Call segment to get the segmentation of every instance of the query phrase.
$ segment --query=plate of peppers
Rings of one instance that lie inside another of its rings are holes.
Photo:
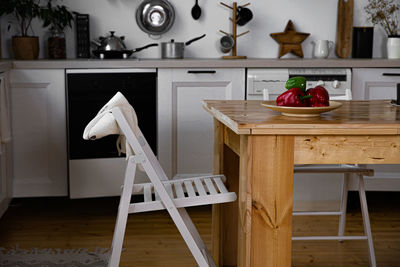
[[[299,76],[290,78],[286,83],[284,87],[288,90],[277,97],[276,101],[263,101],[261,104],[269,109],[280,112],[285,116],[306,117],[316,117],[321,115],[319,114],[339,108],[343,104],[339,102],[329,100],[329,93],[323,86],[317,86],[314,88],[310,88],[306,90],[306,78]]]

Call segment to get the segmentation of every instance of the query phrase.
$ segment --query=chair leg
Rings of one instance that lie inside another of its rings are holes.
[[[359,188],[358,188],[361,206],[362,218],[363,216],[364,231],[367,237],[369,253],[370,257],[370,266],[375,267],[376,267],[376,262],[374,248],[371,229],[369,216],[367,203],[366,198],[364,180],[362,175],[359,175]]]
[[[342,191],[340,209],[339,228],[338,232],[338,236],[344,236],[345,229],[346,223],[347,202],[348,198],[348,186],[350,175],[349,173],[345,173],[343,178]],[[343,240],[338,240],[341,242],[343,242]]]
[[[216,267],[215,263],[210,257],[206,247],[199,234],[190,217],[185,209],[186,208],[177,208],[178,216],[176,216],[174,212],[169,211],[171,217],[175,223],[183,238],[197,263],[201,267]]]
[[[109,260],[108,267],[118,267],[119,265],[122,248],[125,232],[129,210],[129,207],[133,188],[134,180],[136,169],[136,163],[132,157],[130,157],[128,163],[125,175],[123,190],[121,196],[119,205],[117,218],[113,238],[111,251],[111,255]]]

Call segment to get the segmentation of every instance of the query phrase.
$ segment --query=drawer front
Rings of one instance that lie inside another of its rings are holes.
[[[231,68],[227,69],[219,68],[189,68],[185,69],[172,69],[172,80],[176,81],[187,82],[185,81],[193,82],[200,81],[198,82],[211,81],[219,81],[230,80],[238,75],[244,75],[244,69],[239,69]]]

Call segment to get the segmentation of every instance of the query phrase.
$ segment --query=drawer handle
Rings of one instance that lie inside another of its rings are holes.
[[[400,105],[400,83],[397,83],[397,99],[396,104],[399,105]]]
[[[188,70],[188,72],[186,73],[193,74],[214,74],[217,72],[214,70]]]
[[[400,73],[385,73],[381,74],[384,76],[400,76]]]

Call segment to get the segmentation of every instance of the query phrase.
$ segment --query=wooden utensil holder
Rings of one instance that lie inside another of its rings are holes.
[[[237,34],[237,2],[233,2],[233,6],[230,6],[222,2],[220,2],[220,4],[231,9],[232,11],[232,17],[228,19],[230,19],[232,23],[232,34],[230,34],[224,31],[220,30],[220,32],[224,34],[232,37],[234,41],[234,44],[231,50],[231,55],[229,56],[224,56],[221,58],[226,59],[245,59],[248,57],[244,56],[238,56],[237,53],[237,38],[242,36],[250,32],[249,30],[240,34]],[[250,5],[250,3],[246,4],[240,6],[243,7]]]

